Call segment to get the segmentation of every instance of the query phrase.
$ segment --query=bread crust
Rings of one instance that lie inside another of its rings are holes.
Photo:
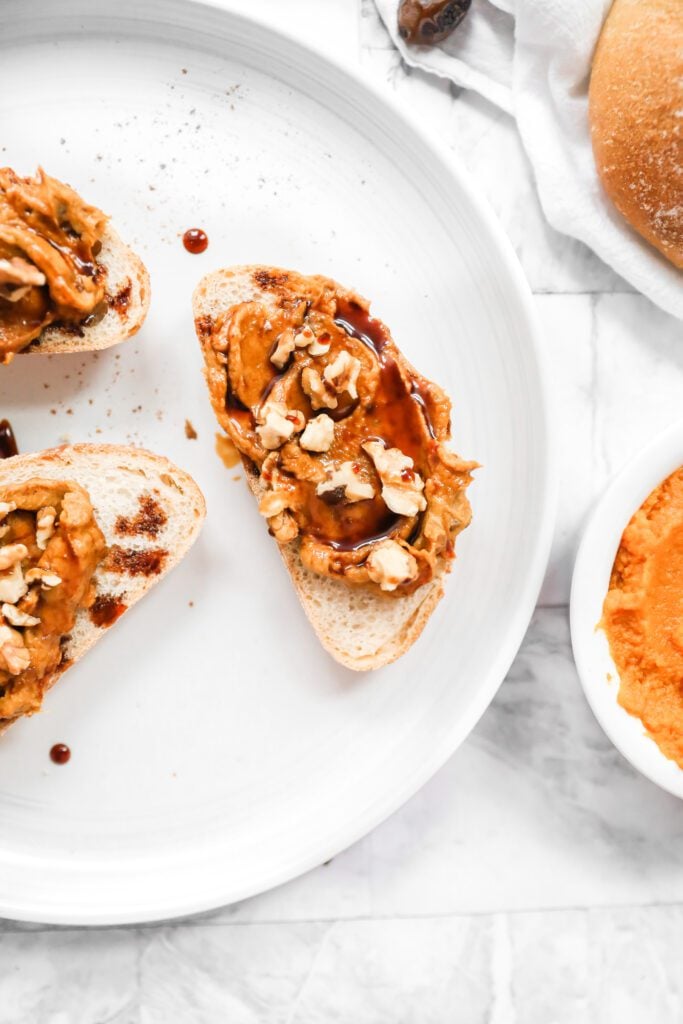
[[[683,123],[680,118],[683,107],[683,6],[680,0],[615,0],[603,28],[594,57],[590,82],[589,105],[592,141],[597,170],[605,190],[619,212],[633,227],[676,266],[683,269]]]

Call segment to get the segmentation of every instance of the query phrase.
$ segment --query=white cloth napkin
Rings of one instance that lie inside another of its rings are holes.
[[[612,0],[473,0],[469,13],[449,38],[434,48],[407,46],[397,33],[398,0],[376,0],[379,13],[406,63],[438,75],[464,87],[473,89],[516,117],[521,137],[534,171],[540,199],[546,217],[554,228],[585,243],[619,274],[668,313],[683,318],[683,275],[623,221],[603,192],[593,159],[588,118],[588,84],[593,51]]]

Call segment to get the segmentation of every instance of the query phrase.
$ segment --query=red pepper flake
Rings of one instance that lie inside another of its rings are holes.
[[[352,471],[356,474],[360,473],[360,469],[361,469],[360,465],[358,463],[354,463],[352,467]]]
[[[296,425],[299,421],[299,417],[295,414],[291,413],[286,415],[286,420]]]

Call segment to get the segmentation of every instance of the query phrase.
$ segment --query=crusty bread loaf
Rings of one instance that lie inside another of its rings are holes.
[[[75,625],[64,647],[64,660],[49,682],[50,687],[67,668],[82,658],[117,618],[119,613],[133,605],[182,559],[197,538],[205,516],[204,498],[194,480],[164,457],[137,448],[115,445],[76,444],[13,457],[0,462],[0,489],[36,477],[76,481],[88,491],[98,523],[109,547],[109,553],[93,574],[97,595],[96,608],[116,610],[102,626],[96,624],[90,611],[79,610]],[[13,720],[0,720],[0,732]],[[144,506],[149,498],[155,504]]]
[[[364,586],[352,587],[341,581],[313,573],[304,567],[298,555],[298,546],[296,542],[278,547],[305,612],[323,646],[340,664],[357,671],[375,669],[392,662],[406,652],[419,636],[443,593],[442,580],[437,577],[409,595],[392,599]],[[300,274],[266,266],[238,266],[213,272],[202,279],[194,292],[193,309],[198,335],[204,356],[207,382],[218,381],[219,388],[210,388],[215,413],[220,424],[226,428],[227,414],[224,406],[216,400],[216,393],[225,382],[225,368],[216,358],[207,326],[240,302],[256,300],[275,311],[280,297],[278,290],[268,287],[268,282],[280,280],[284,272],[294,293]],[[248,460],[244,460],[247,482],[258,500],[263,492],[262,484]],[[339,295],[347,290],[333,282]]]
[[[631,225],[680,269],[683,265],[683,0],[614,0],[599,40],[593,62],[590,86],[590,116],[593,148],[598,172],[608,196]]]
[[[123,341],[137,333],[146,318],[150,300],[150,285],[148,272],[141,260],[121,239],[108,221],[102,239],[102,247],[96,261],[107,269],[106,296],[107,309],[104,316],[90,324],[76,325],[62,325],[56,324],[48,326],[36,340],[19,354],[45,354],[79,352],[104,349]]]

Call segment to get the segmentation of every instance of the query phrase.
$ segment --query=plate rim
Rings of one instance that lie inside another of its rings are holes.
[[[609,740],[634,769],[655,785],[683,800],[683,770],[661,752],[655,742],[647,737],[641,719],[631,715],[616,702],[617,687],[609,688],[615,699],[606,701],[608,683],[601,678],[606,668],[617,681],[620,674],[609,653],[605,632],[596,625],[590,633],[586,628],[584,607],[586,602],[592,609],[601,592],[600,609],[608,590],[602,575],[602,588],[595,576],[594,568],[599,552],[605,558],[608,553],[610,570],[615,558],[624,529],[650,493],[683,463],[683,417],[658,433],[628,459],[608,483],[592,510],[583,531],[574,566],[570,595],[570,631],[574,660],[585,697],[598,723]],[[631,737],[625,738],[619,727],[620,721]],[[603,648],[602,656],[595,646],[598,642]],[[599,633],[604,642],[595,639]]]
[[[95,926],[136,924],[175,920],[239,902],[298,877],[347,849],[383,822],[408,801],[438,772],[467,737],[493,700],[519,650],[535,609],[550,555],[556,521],[559,481],[555,408],[551,401],[550,356],[544,347],[539,317],[530,287],[511,242],[486,199],[471,178],[461,158],[438,137],[423,128],[414,112],[405,110],[388,89],[364,74],[359,66],[344,63],[326,48],[321,50],[257,16],[228,8],[218,0],[171,0],[177,9],[190,8],[200,18],[202,10],[270,37],[284,40],[295,55],[332,67],[342,80],[367,94],[377,106],[389,108],[423,150],[434,155],[450,176],[456,179],[469,205],[486,229],[502,263],[519,305],[539,383],[539,419],[543,427],[543,450],[539,460],[539,527],[530,561],[526,567],[523,594],[517,602],[495,659],[488,668],[486,686],[482,686],[468,716],[464,716],[421,765],[421,769],[341,829],[336,826],[327,838],[294,863],[268,872],[248,885],[215,887],[211,897],[174,899],[172,893],[162,906],[135,908],[129,905],[115,908],[103,901],[97,906],[51,909],[43,909],[27,900],[13,902],[0,898],[0,915],[19,921],[53,924]],[[69,7],[80,6],[89,19],[112,13],[108,0],[72,0]],[[29,18],[31,9],[54,8],[47,0],[25,0],[17,9]],[[160,4],[158,13],[152,9],[148,16],[161,24]]]

